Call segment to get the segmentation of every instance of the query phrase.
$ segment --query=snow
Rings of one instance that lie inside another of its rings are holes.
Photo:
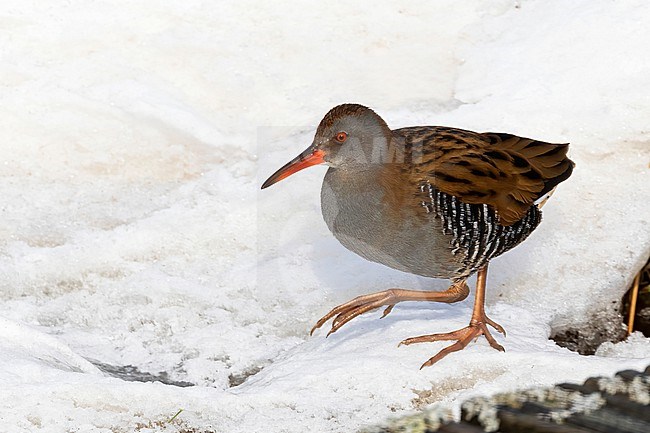
[[[130,2],[3,2],[0,24],[2,28],[0,166],[3,223],[0,227],[0,432],[248,431],[351,431],[435,402],[455,410],[468,397],[612,373],[625,368],[645,368],[650,358],[649,341],[636,333],[628,342],[602,346],[596,356],[581,356],[556,346],[548,337],[552,329],[587,324],[596,315],[607,318],[650,252],[649,132],[650,80],[647,46],[650,8],[644,1],[530,1],[448,2],[275,4],[247,1],[215,4],[192,1],[141,4]],[[418,289],[445,289],[447,282],[414,277],[363,260],[338,245],[321,220],[318,193],[325,168],[306,170],[262,192],[260,182],[310,143],[316,124],[329,108],[341,102],[358,102],[373,107],[393,127],[428,123],[507,132],[558,142],[570,141],[576,172],[545,205],[543,224],[524,244],[490,264],[487,313],[507,329],[506,354],[493,351],[484,339],[422,371],[417,368],[442,347],[442,343],[396,347],[403,338],[464,327],[471,313],[471,299],[456,305],[399,305],[384,320],[376,312],[357,319],[325,340],[326,329],[307,336],[312,324],[332,307],[357,295],[396,286]],[[195,387],[125,381],[101,372],[95,365],[128,366]]]
[[[597,350],[597,355],[609,357],[634,358],[647,359],[650,348],[650,339],[644,337],[642,333],[638,332],[634,332],[624,341],[616,343],[608,342],[603,343]]]

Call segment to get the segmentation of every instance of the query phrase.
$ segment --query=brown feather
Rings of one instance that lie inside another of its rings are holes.
[[[502,133],[480,133],[445,127],[412,127],[394,130],[393,134],[404,150],[405,165],[411,170],[413,183],[428,181],[442,192],[458,197],[461,201],[472,204],[488,204],[496,210],[502,225],[511,225],[524,217],[534,202],[571,175],[574,164],[567,156],[568,144],[553,144]]]

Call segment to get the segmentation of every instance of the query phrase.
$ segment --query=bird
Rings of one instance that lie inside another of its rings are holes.
[[[327,227],[343,246],[362,257],[397,270],[426,277],[451,280],[446,291],[433,291],[393,288],[357,297],[336,307],[316,322],[310,334],[332,319],[330,335],[355,318],[370,311],[383,309],[382,319],[400,302],[419,301],[454,303],[466,299],[470,291],[466,281],[473,274],[477,275],[473,310],[468,326],[451,332],[430,334],[405,339],[399,345],[441,341],[453,342],[422,364],[421,368],[432,365],[451,353],[462,350],[483,334],[493,349],[506,350],[496,341],[488,326],[506,336],[504,328],[487,316],[484,305],[488,265],[490,261],[524,241],[541,222],[541,207],[559,184],[571,176],[575,164],[567,156],[569,143],[557,144],[501,133],[480,133],[446,126],[417,126],[392,129],[374,110],[359,104],[345,103],[332,108],[318,124],[312,144],[305,150],[270,176],[262,185],[264,189],[307,167],[325,163],[328,167],[321,187],[321,211]]]

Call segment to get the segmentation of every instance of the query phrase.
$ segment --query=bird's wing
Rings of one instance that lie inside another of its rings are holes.
[[[553,144],[502,133],[479,133],[444,127],[414,127],[393,131],[403,139],[414,170],[414,175],[426,180],[443,192],[457,197],[464,202],[474,204],[488,204],[496,210],[501,224],[510,225],[520,220],[534,203],[571,175],[574,164],[567,156],[568,144]]]

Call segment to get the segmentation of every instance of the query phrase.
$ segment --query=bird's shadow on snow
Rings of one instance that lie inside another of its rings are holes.
[[[450,284],[447,280],[422,277],[392,269],[384,265],[369,261],[349,251],[333,238],[316,238],[312,244],[314,251],[327,251],[327,254],[314,255],[315,260],[312,264],[313,272],[332,294],[345,293],[358,295],[360,291],[370,293],[397,287],[418,290],[446,290]]]

